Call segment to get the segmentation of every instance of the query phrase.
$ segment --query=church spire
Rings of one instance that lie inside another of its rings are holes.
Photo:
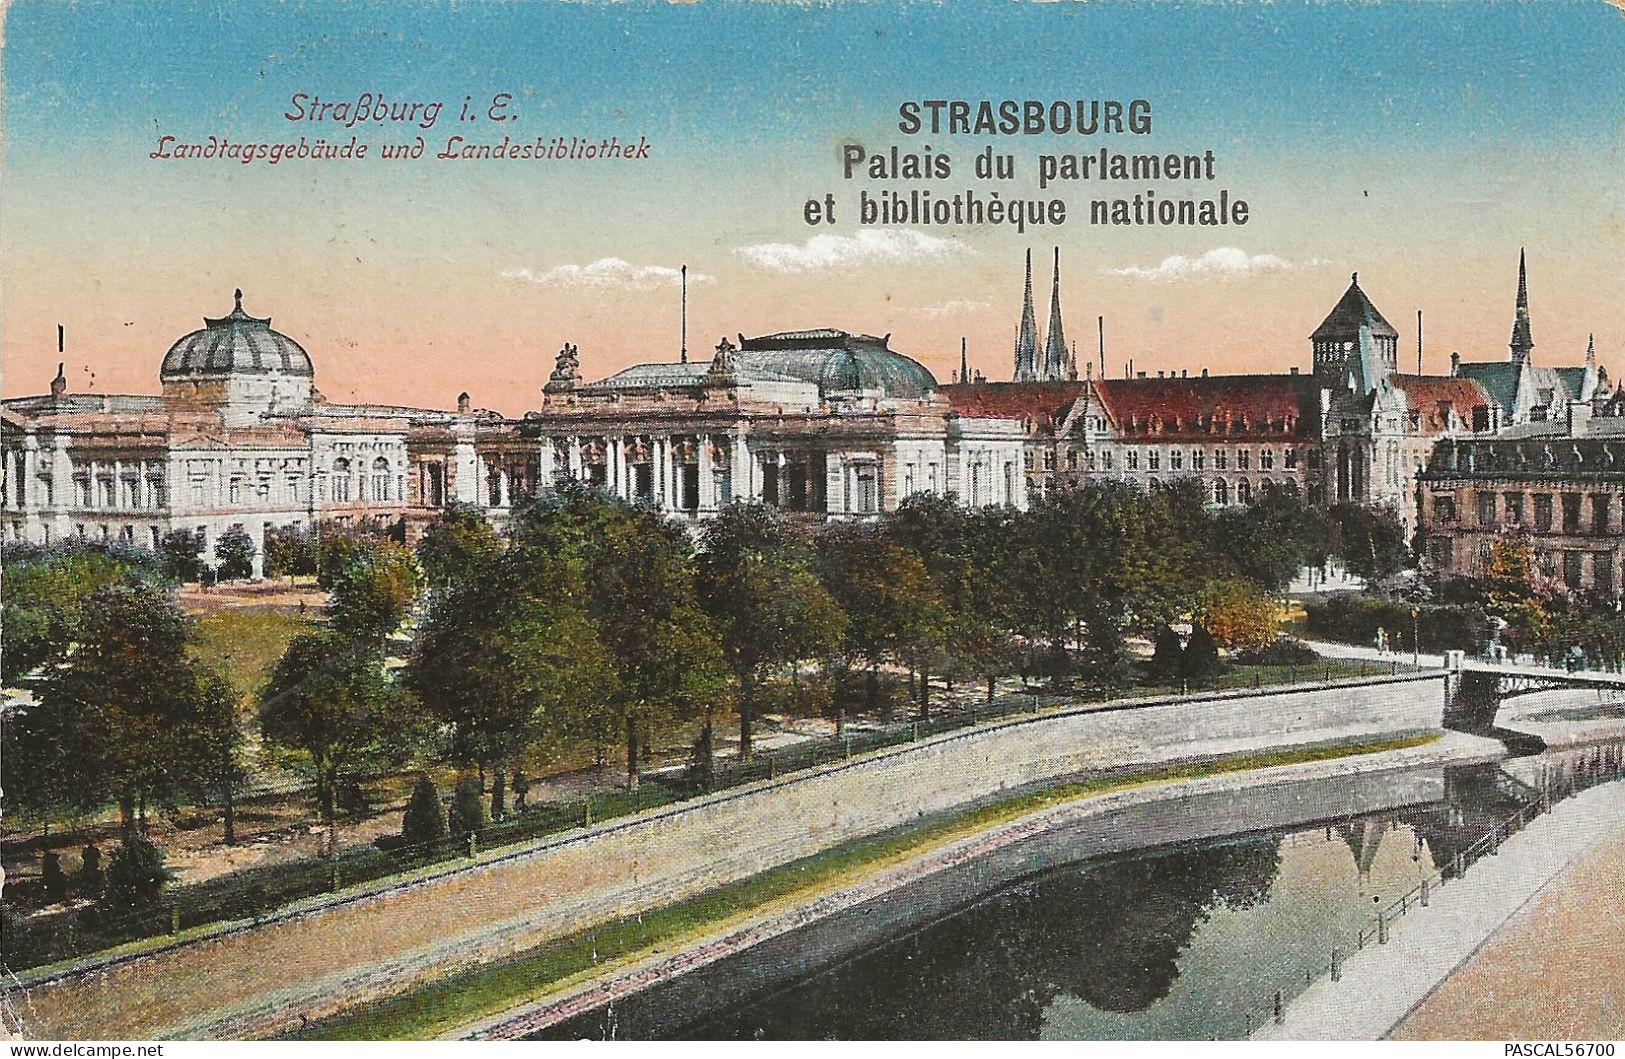
[[[1525,252],[1521,247],[1520,254],[1517,299],[1516,303],[1515,320],[1510,341],[1511,359],[1514,364],[1528,364],[1534,344],[1531,334],[1526,276]]]
[[[1027,250],[1023,310],[1014,350],[1014,380],[1019,382],[1034,381],[1038,377],[1036,324],[1033,304],[1031,248]]]
[[[1068,358],[1068,350],[1063,331],[1059,289],[1059,247],[1054,250],[1054,273],[1050,311],[1045,345],[1042,378],[1047,381],[1064,379]]]

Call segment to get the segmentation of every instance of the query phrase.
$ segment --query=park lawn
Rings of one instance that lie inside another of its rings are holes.
[[[1054,805],[1135,787],[1420,746],[1438,739],[1437,733],[1413,737],[1350,745],[1299,748],[1176,765],[1136,773],[1090,777],[989,802],[875,836],[852,841],[706,893],[559,940],[516,960],[468,972],[355,1012],[318,1023],[289,1035],[298,1039],[347,1040],[428,1040],[649,956],[656,947],[668,952],[723,930],[732,922],[773,910],[775,904],[788,908],[837,890],[937,847]]]
[[[242,706],[251,709],[261,688],[293,637],[300,632],[313,630],[318,623],[312,618],[268,608],[222,608],[194,614],[195,627],[192,652],[197,661],[213,669],[229,681]]]

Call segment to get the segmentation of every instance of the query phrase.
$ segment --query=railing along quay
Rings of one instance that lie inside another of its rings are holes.
[[[1625,745],[1595,747],[1584,759],[1555,776],[1549,772],[1543,775],[1539,794],[1521,806],[1518,811],[1494,824],[1484,835],[1445,861],[1400,897],[1378,911],[1352,935],[1331,946],[1327,962],[1305,968],[1300,986],[1295,976],[1241,1011],[1241,1037],[1250,1038],[1254,1031],[1271,1022],[1284,1024],[1286,1006],[1317,980],[1329,976],[1334,983],[1341,980],[1344,960],[1371,945],[1387,945],[1396,922],[1429,906],[1434,894],[1452,880],[1459,880],[1484,857],[1497,855],[1503,842],[1529,825],[1536,817],[1551,812],[1553,805],[1591,788],[1625,778]]]

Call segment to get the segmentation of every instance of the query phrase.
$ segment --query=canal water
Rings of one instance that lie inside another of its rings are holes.
[[[1237,794],[1174,803],[1034,839],[1015,849],[951,871],[544,1031],[549,1039],[1195,1039],[1240,1037],[1279,989],[1289,998],[1304,987],[1304,971],[1325,969],[1334,944],[1346,952],[1372,917],[1532,798],[1535,790],[1497,763],[1324,781],[1252,802]],[[1158,833],[1185,834],[1196,818],[1223,819],[1232,833],[1158,846]],[[1328,813],[1328,806],[1360,807],[1387,802],[1372,812]]]

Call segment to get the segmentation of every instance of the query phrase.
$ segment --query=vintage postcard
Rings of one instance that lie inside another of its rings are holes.
[[[1625,10],[1602,0],[1495,3],[568,2],[15,0],[4,8],[0,145],[0,554],[1,1022],[14,1054],[90,1055],[76,1044],[206,1041],[482,1041],[1501,1040],[1507,1055],[1611,1056],[1625,1013]]]

